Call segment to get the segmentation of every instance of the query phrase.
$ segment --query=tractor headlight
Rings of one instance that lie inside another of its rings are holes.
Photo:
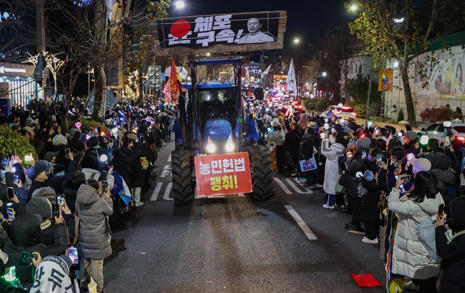
[[[233,151],[235,146],[234,145],[232,138],[232,135],[230,135],[226,144],[226,150],[227,152],[231,152]]]
[[[216,148],[212,141],[210,137],[208,137],[207,143],[207,147],[206,147],[208,152],[210,153],[214,153],[216,150]]]
[[[210,153],[214,153],[216,149],[215,145],[212,143],[208,143],[207,146],[207,151]]]

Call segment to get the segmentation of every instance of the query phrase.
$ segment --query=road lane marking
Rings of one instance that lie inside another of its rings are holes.
[[[316,236],[302,219],[300,216],[291,205],[285,205],[286,208],[291,215],[294,219],[298,225],[303,231],[309,240],[318,240],[318,238]]]
[[[307,191],[305,192],[299,189],[294,183],[291,179],[287,178],[286,181],[297,193],[302,194],[310,194],[314,192],[312,191]]]
[[[172,186],[173,183],[171,182],[169,183],[168,184],[168,185],[164,193],[163,199],[166,200],[172,200],[174,199],[169,197],[169,196],[171,192]]]
[[[276,182],[286,194],[292,194],[292,192],[283,184],[279,178],[273,178]]]
[[[160,191],[163,184],[163,182],[159,182],[156,187],[151,197],[150,201],[156,201],[158,197]]]
[[[168,159],[168,162],[171,162],[171,153]]]
[[[160,178],[163,178],[167,176],[171,176],[171,171],[168,169],[170,169],[170,165],[165,165],[163,170],[160,176]]]

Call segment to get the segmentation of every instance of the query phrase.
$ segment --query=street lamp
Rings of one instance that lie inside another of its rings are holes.
[[[176,8],[181,9],[185,7],[185,5],[184,1],[177,1],[175,4]]]
[[[357,7],[354,3],[352,6],[351,4],[350,10],[354,12],[357,10]]]
[[[326,72],[322,72],[322,76],[325,77],[327,76],[327,73]]]
[[[300,39],[296,38],[294,40],[295,45],[296,44],[300,43]]]

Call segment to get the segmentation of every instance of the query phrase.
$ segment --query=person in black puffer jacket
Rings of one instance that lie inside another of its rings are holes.
[[[368,191],[362,198],[360,207],[357,214],[357,220],[364,223],[365,227],[366,236],[361,240],[365,243],[372,244],[378,244],[379,228],[379,220],[380,210],[378,206],[379,199],[381,194],[381,190],[378,186],[373,173],[370,169],[364,172],[364,176],[361,180],[361,185]]]
[[[285,168],[288,171],[285,173],[295,173],[298,165],[298,158],[300,147],[300,142],[301,138],[300,131],[300,126],[296,123],[290,124],[290,131],[286,134],[283,147],[284,149]]]
[[[56,230],[56,240],[54,245],[45,245],[40,243],[41,223],[41,216],[28,214],[27,213],[19,216],[11,223],[10,232],[10,239],[7,243],[4,250],[8,254],[15,254],[25,252],[33,253],[38,252],[43,257],[50,255],[60,255],[64,253],[57,253],[62,250],[62,247],[67,247],[68,243],[68,232],[64,223],[64,219],[60,214],[60,218],[55,218]],[[33,281],[34,267],[27,263],[22,262],[16,266],[16,275],[19,279],[23,287],[28,290],[31,288]]]
[[[320,144],[319,138],[316,134],[315,130],[310,127],[306,129],[305,133],[302,138],[299,155],[299,160],[308,160],[312,158],[314,149],[318,149]],[[314,176],[315,170],[305,172],[307,181],[304,187],[313,187],[314,183]],[[319,158],[319,153],[315,153],[315,159],[318,164]]]
[[[69,179],[63,183],[63,192],[65,196],[66,203],[70,210],[73,215],[75,212],[76,200],[77,190],[79,189],[80,185],[84,183],[86,179],[85,174],[81,172],[78,171],[70,175]]]
[[[437,176],[438,182],[438,190],[442,195],[448,209],[449,201],[453,199],[457,193],[455,189],[456,177],[454,171],[450,168],[452,163],[451,159],[446,155],[442,153],[436,153],[432,158],[432,163],[431,172]],[[448,211],[446,208],[446,214]]]
[[[361,199],[359,198],[357,188],[360,182],[360,178],[356,178],[356,173],[365,171],[364,167],[367,161],[367,156],[363,158],[363,154],[368,155],[368,149],[371,143],[371,139],[364,137],[357,139],[356,146],[356,150],[351,160],[346,157],[342,157],[339,163],[340,166],[345,172],[343,180],[343,185],[346,189],[349,195],[350,199],[350,208],[352,215],[352,220],[350,224],[350,229],[357,231],[363,231],[357,218],[357,213],[360,207],[361,203]]]

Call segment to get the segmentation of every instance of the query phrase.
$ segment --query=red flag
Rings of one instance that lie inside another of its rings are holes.
[[[173,94],[177,94],[179,91],[179,86],[177,82],[179,80],[181,83],[182,81],[182,80],[178,72],[175,64],[173,60],[172,59],[170,78],[170,87],[171,91]]]

